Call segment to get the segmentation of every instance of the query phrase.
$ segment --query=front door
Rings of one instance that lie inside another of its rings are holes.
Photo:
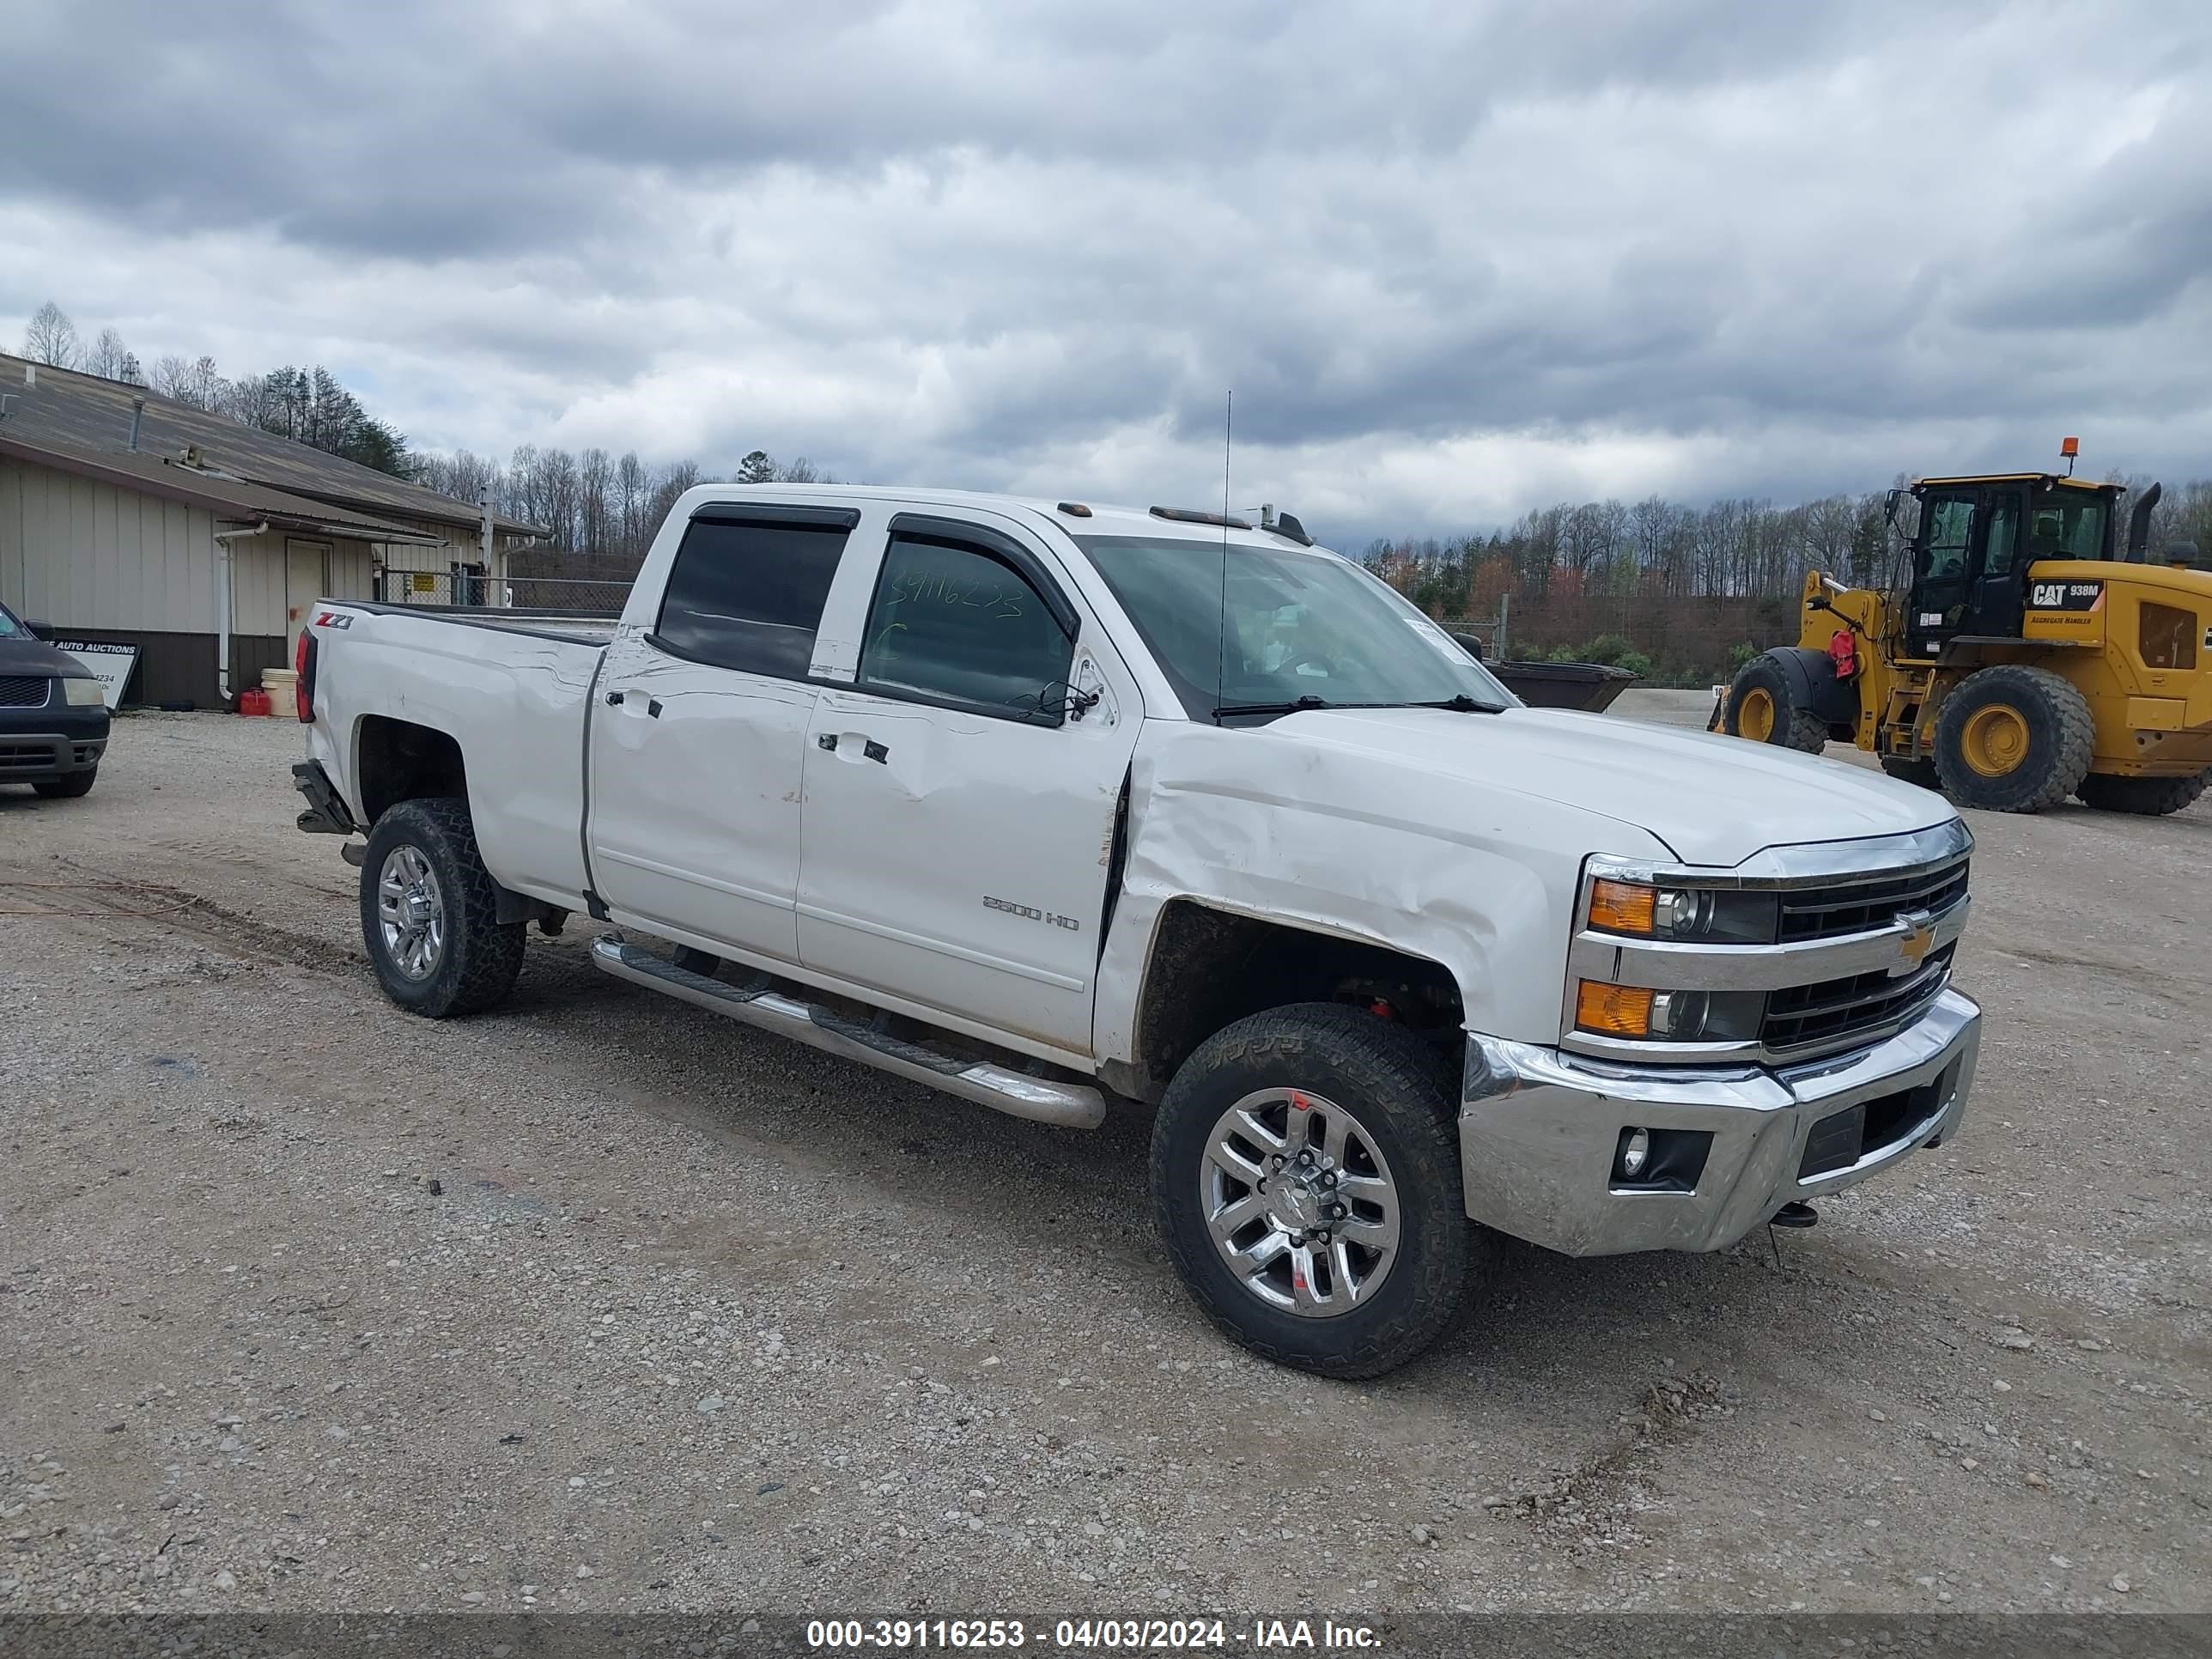
[[[2016,489],[1990,491],[1981,506],[1979,544],[1961,632],[1986,637],[2018,638],[2021,633],[2025,604],[2025,572],[2021,546],[2022,493]]]
[[[1133,687],[1038,550],[1011,536],[935,519],[894,518],[864,633],[854,684],[822,688],[805,754],[806,843],[799,892],[799,957],[808,969],[1079,1054],[1091,1053],[1093,996],[1115,820],[1139,722]]]
[[[1908,649],[1916,656],[1935,658],[1950,636],[1964,629],[1981,517],[1978,493],[1970,490],[1951,490],[1928,495],[1921,501],[1922,517],[1912,586],[1908,599]]]
[[[818,691],[807,682],[816,635],[828,592],[857,514],[837,508],[717,505],[702,508],[689,525],[672,565],[660,611],[650,630],[625,624],[605,652],[590,714],[588,849],[593,887],[613,918],[714,949],[795,963],[803,759]]]

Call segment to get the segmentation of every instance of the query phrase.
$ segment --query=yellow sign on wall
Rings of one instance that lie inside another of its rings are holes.
[[[434,573],[411,573],[410,583],[411,591],[421,593],[432,593],[437,591],[437,575]]]

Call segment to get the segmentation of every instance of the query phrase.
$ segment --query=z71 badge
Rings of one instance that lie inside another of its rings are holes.
[[[2036,582],[2030,585],[2028,605],[2033,609],[2071,611],[2087,611],[2094,608],[2102,595],[2102,583],[2095,581],[2079,582]]]

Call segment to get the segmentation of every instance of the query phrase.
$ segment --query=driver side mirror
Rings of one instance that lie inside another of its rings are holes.
[[[1484,660],[1484,650],[1482,643],[1479,637],[1464,633],[1450,633],[1449,637],[1479,663]]]
[[[34,638],[49,642],[54,638],[56,630],[49,621],[25,618],[25,627]]]

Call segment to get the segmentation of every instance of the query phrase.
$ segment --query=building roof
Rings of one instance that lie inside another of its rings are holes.
[[[32,443],[12,433],[13,420],[0,422],[0,454],[210,510],[226,520],[265,521],[272,526],[386,543],[439,544],[441,537],[246,481],[190,468],[175,460],[139,452],[103,455],[88,453],[73,446]]]
[[[459,537],[473,536],[482,523],[478,507],[281,436],[269,434],[129,383],[37,364],[35,385],[26,384],[26,361],[0,353],[0,393],[8,412],[0,421],[0,441],[37,447],[58,457],[45,463],[76,471],[70,462],[103,461],[150,478],[137,464],[143,459],[180,461],[187,449],[198,449],[203,464],[239,485],[257,486],[314,502],[370,524],[384,514],[450,527]],[[511,536],[543,535],[537,526],[494,514],[495,527]],[[134,398],[145,399],[136,453],[130,447]]]

